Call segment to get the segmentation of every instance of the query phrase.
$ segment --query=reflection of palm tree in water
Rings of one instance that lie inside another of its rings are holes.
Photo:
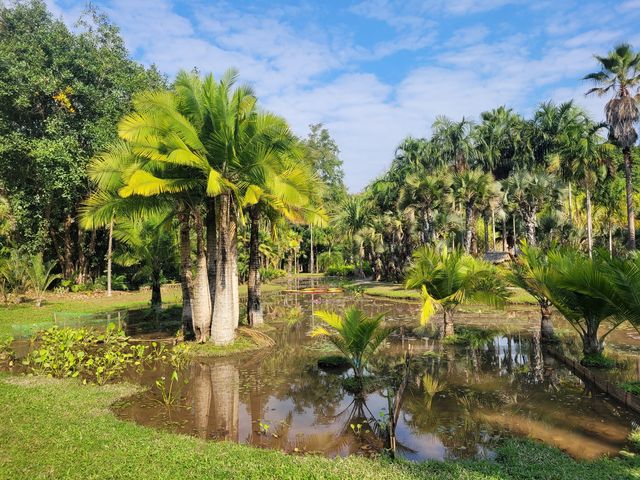
[[[210,437],[221,440],[238,441],[239,403],[239,372],[234,360],[230,359],[225,359],[211,363],[195,363],[192,367],[196,369],[194,376],[195,381],[193,399],[194,404],[193,408],[195,428],[198,436],[205,438]]]

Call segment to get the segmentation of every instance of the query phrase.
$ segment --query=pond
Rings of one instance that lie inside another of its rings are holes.
[[[417,324],[418,306],[410,303],[368,298],[348,293],[320,295],[288,293],[265,297],[267,321],[276,328],[269,333],[278,341],[276,347],[224,358],[195,361],[179,374],[179,400],[169,408],[161,404],[156,379],[172,375],[161,364],[132,378],[149,389],[113,407],[118,417],[147,425],[212,440],[227,440],[298,453],[314,452],[330,456],[373,455],[382,445],[376,434],[378,421],[385,418],[388,403],[384,387],[363,395],[352,395],[342,382],[352,373],[346,369],[319,369],[316,360],[332,352],[325,342],[308,334],[317,322],[312,312],[322,309],[341,311],[352,304],[370,313],[386,312],[386,319],[399,329],[380,352],[377,364],[401,362],[407,349],[411,348],[411,371],[397,426],[398,454],[410,460],[493,457],[495,444],[504,437],[525,437],[538,439],[563,450],[577,458],[590,459],[605,455],[615,455],[626,446],[626,439],[633,425],[640,422],[640,418],[603,394],[595,391],[543,351],[535,333],[538,318],[535,308],[490,314],[467,313],[459,316],[458,325],[483,325],[468,346],[450,345],[412,333]]]

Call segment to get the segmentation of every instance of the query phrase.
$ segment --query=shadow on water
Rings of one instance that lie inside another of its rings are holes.
[[[329,456],[354,454],[373,455],[380,451],[384,444],[381,430],[388,415],[384,386],[362,396],[355,396],[344,389],[343,381],[352,374],[348,369],[318,369],[317,360],[333,351],[327,343],[307,335],[316,322],[312,313],[320,309],[341,310],[354,304],[370,313],[387,312],[387,320],[399,328],[370,368],[374,372],[381,365],[402,360],[410,345],[412,353],[408,382],[399,414],[396,432],[399,455],[412,460],[494,456],[494,447],[501,438],[513,436],[535,438],[560,448],[577,458],[594,458],[605,454],[616,455],[624,446],[633,422],[640,423],[640,419],[603,394],[595,392],[545,353],[529,320],[510,322],[506,332],[503,314],[502,330],[470,328],[463,332],[466,340],[463,345],[448,345],[427,336],[414,334],[418,309],[417,305],[366,298],[346,293],[327,295],[296,294],[274,295],[265,300],[268,321],[275,326],[276,348],[237,356],[193,362],[180,373],[180,400],[172,407],[161,406],[159,390],[154,386],[157,377],[171,375],[160,365],[133,378],[150,389],[114,407],[118,416],[144,424],[213,440],[228,440],[292,452],[317,452]],[[470,323],[477,326],[483,319],[476,314]],[[501,324],[491,317],[489,324],[494,327]]]

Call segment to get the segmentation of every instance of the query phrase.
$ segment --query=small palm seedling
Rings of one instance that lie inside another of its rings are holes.
[[[41,307],[44,299],[44,293],[56,279],[60,278],[60,275],[51,273],[57,264],[54,262],[44,262],[41,254],[37,255],[33,255],[26,269],[29,287],[33,290],[36,296],[36,300],[35,301],[36,307]]]
[[[342,317],[332,312],[322,311],[316,312],[316,316],[328,325],[330,330],[321,325],[312,331],[311,336],[324,336],[348,359],[354,371],[355,377],[362,386],[364,370],[372,356],[387,338],[393,329],[383,326],[383,314],[370,317],[355,308],[349,308]]]

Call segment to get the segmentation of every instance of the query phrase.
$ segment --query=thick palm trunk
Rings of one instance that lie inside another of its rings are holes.
[[[632,162],[631,149],[628,147],[624,147],[623,151],[625,171],[626,189],[627,220],[628,228],[628,250],[635,250],[636,246],[635,225],[635,217],[633,199],[632,168]]]
[[[109,227],[108,235],[107,258],[107,296],[110,297],[112,296],[112,274],[113,252],[113,233],[114,221],[112,217]]]
[[[194,339],[192,302],[193,298],[193,281],[191,257],[190,222],[188,211],[184,208],[178,213],[179,229],[180,257],[181,291],[182,289],[182,325],[183,335],[185,339]]]
[[[152,282],[151,288],[152,292],[151,301],[151,307],[154,309],[159,309],[162,307],[161,286],[161,270],[154,268],[151,277]]]
[[[250,209],[250,231],[249,254],[248,289],[247,318],[249,326],[256,326],[264,323],[260,289],[261,285],[260,270],[259,237],[259,224],[260,216],[258,208],[255,206]]]
[[[205,245],[205,235],[201,212],[196,208],[194,211],[194,226],[196,233],[196,271],[193,289],[193,324],[197,342],[205,342],[208,338],[211,326],[211,299],[208,281],[207,260]]]
[[[472,244],[472,235],[473,211],[471,206],[467,206],[465,210],[465,215],[464,226],[465,230],[464,247],[466,253],[470,253]]]
[[[215,270],[216,234],[216,203],[215,198],[210,198],[207,203],[206,226],[206,239],[207,261],[207,271],[212,309],[215,302]]]
[[[195,429],[196,435],[201,438],[208,438],[210,433],[210,416],[212,391],[211,378],[211,366],[205,363],[194,363],[191,367],[195,370],[193,386],[193,410]]]
[[[585,190],[586,196],[586,203],[587,225],[587,238],[588,252],[589,258],[592,258],[593,244],[593,234],[592,215],[591,198],[591,194],[588,186]]]
[[[527,241],[529,245],[534,246],[536,245],[536,219],[535,212],[527,213],[525,220],[526,224],[527,234]]]
[[[236,313],[239,305],[233,305],[237,297],[237,248],[236,242],[237,234],[237,225],[236,214],[232,198],[227,194],[219,198],[218,240],[216,246],[216,299],[213,310],[211,329],[211,340],[218,345],[225,345],[231,343],[235,337],[235,330],[238,320]]]
[[[541,342],[549,342],[554,341],[555,337],[552,320],[551,319],[551,303],[547,300],[539,302],[541,314]]]
[[[586,329],[582,336],[583,346],[583,353],[585,356],[598,355],[602,353],[604,349],[602,342],[598,338],[597,334],[599,325],[598,322],[590,321],[586,321]]]
[[[238,369],[233,359],[221,360],[210,366],[212,391],[211,414],[211,418],[213,421],[213,430],[217,435],[218,440],[238,441],[239,425],[239,391],[240,381]]]
[[[449,310],[445,309],[443,315],[443,337],[449,337],[455,334],[453,318],[453,312]]]
[[[502,248],[503,252],[507,250],[507,238],[506,217],[506,213],[505,215],[502,219]]]
[[[484,247],[485,253],[489,253],[489,231],[487,214],[485,212],[483,215],[484,236],[484,243],[485,243]]]

